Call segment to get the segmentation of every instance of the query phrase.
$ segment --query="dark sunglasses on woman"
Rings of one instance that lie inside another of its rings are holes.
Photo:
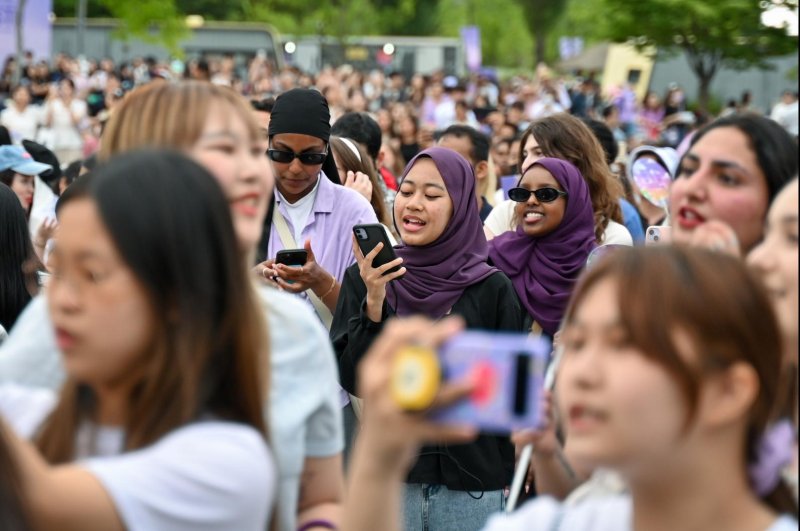
[[[271,160],[280,163],[291,163],[296,157],[304,165],[318,165],[323,163],[328,156],[328,152],[320,153],[297,153],[290,151],[279,150],[271,148],[267,150],[267,154]]]
[[[531,195],[535,196],[538,202],[543,203],[549,203],[554,201],[561,196],[567,196],[566,192],[549,187],[536,190],[530,190],[516,186],[508,191],[508,198],[514,201],[522,203],[528,201]]]

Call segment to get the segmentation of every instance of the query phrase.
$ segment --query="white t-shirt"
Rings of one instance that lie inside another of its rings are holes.
[[[37,131],[41,118],[41,108],[37,105],[29,105],[21,112],[17,109],[15,104],[10,103],[10,105],[0,113],[0,124],[6,127],[9,131],[13,144],[20,145],[23,139],[36,140]]]
[[[633,246],[633,240],[631,235],[627,228],[623,225],[614,221],[609,221],[604,232],[602,242],[601,240],[600,245],[618,245]]]
[[[35,435],[36,431],[56,404],[56,395],[50,390],[41,388],[37,389],[12,383],[2,383],[0,387],[0,415],[15,433],[23,439],[30,439]]]
[[[267,528],[275,494],[275,467],[264,440],[254,428],[231,422],[207,421],[192,424],[173,431],[149,447],[111,457],[95,457],[81,463],[99,479],[111,497],[126,527],[131,530],[185,531],[228,529],[262,531]]]
[[[31,237],[34,241],[39,228],[44,221],[56,219],[55,208],[58,198],[47,184],[39,177],[39,176],[35,176],[35,191],[28,224]]]
[[[78,99],[73,99],[68,108],[61,99],[54,99],[49,102],[44,112],[49,113],[52,117],[50,128],[52,132],[52,147],[54,150],[63,149],[80,149],[83,145],[83,141],[79,129],[81,121],[87,117],[87,106],[85,101]],[[78,124],[73,123],[72,118],[74,114],[78,119]]]
[[[778,123],[792,135],[798,135],[798,124],[800,120],[799,105],[797,101],[787,104],[779,101],[774,107],[771,114],[771,118]]]
[[[279,474],[278,515],[281,531],[295,531],[300,476],[305,457],[331,457],[343,451],[344,440],[338,392],[338,372],[334,354],[326,331],[309,306],[295,296],[263,286],[259,292],[269,323],[271,375],[269,429]],[[0,347],[0,382],[12,382],[26,386],[60,389],[64,375],[44,296],[38,296],[32,300],[19,317],[9,337]],[[38,426],[44,416],[28,420],[28,425]],[[20,434],[27,435],[33,431],[22,432],[15,426]]]
[[[293,236],[295,241],[299,248],[303,248],[302,234],[312,210],[319,186],[319,179],[326,178],[321,171],[315,185],[309,193],[294,203],[289,203],[278,190],[277,193],[280,200],[285,206],[290,218],[291,224],[294,230]]]
[[[511,200],[505,200],[494,207],[484,223],[484,227],[486,228],[496,236],[511,230],[516,230],[516,226],[513,222],[514,208],[515,202]],[[628,230],[622,225],[613,221],[609,221],[600,244],[605,245],[611,244],[633,246],[633,240]]]
[[[539,497],[525,504],[517,511],[509,515],[496,515],[491,517],[483,531],[632,531],[632,499],[628,496],[611,496],[602,498],[593,498],[577,505],[568,508],[551,497]],[[766,531],[796,531],[798,524],[794,519],[788,516],[781,516]]]
[[[343,426],[338,394],[338,371],[335,357],[327,331],[308,305],[293,295],[265,286],[258,290],[268,317],[271,348],[271,382],[269,427],[279,471],[278,518],[280,531],[295,531],[297,527],[296,519],[301,475],[307,457],[330,457],[342,453],[344,446]]]
[[[273,505],[276,482],[275,466],[265,440],[255,429],[238,423],[210,420],[193,423],[170,432],[154,444],[139,450],[123,453],[124,435],[119,428],[87,427],[79,432],[77,463],[95,475],[110,496],[122,521],[129,530],[187,531],[228,529],[262,531],[267,527]],[[0,413],[20,435],[29,437],[35,432],[34,421],[41,423],[55,404],[55,394],[48,390],[23,388],[12,384],[0,385]],[[85,440],[88,433],[94,434],[93,441]]]
[[[65,378],[64,371],[56,344],[55,336],[47,308],[46,297],[39,295],[30,301],[18,318],[5,341],[0,346],[0,384],[15,383],[30,387],[40,387],[55,391],[60,388]]]

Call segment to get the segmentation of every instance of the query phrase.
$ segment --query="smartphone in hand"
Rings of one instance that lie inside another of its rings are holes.
[[[645,242],[646,245],[663,244],[671,242],[671,227],[667,226],[651,226],[647,228]]]
[[[379,224],[360,224],[353,227],[354,234],[362,254],[365,255],[372,251],[379,242],[383,242],[383,247],[373,261],[373,267],[377,268],[396,259],[396,255],[384,227]],[[384,275],[398,271],[401,266],[395,266],[384,273]]]
[[[478,331],[466,331],[456,336],[442,346],[438,353],[433,351],[423,352],[419,347],[400,352],[394,364],[391,383],[393,396],[398,404],[410,410],[422,410],[429,406],[441,381],[470,379],[475,387],[469,397],[432,413],[430,418],[438,423],[476,426],[485,433],[508,434],[515,430],[536,428],[540,423],[540,400],[551,347],[550,342],[542,336]]]
[[[283,264],[290,267],[302,267],[306,262],[308,257],[306,249],[288,249],[278,251],[276,255],[275,262],[277,264]],[[294,281],[287,281],[286,282],[291,284]]]

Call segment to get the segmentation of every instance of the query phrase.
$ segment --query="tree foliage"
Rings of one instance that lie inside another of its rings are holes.
[[[764,10],[777,4],[797,9],[798,0],[757,1],[753,0],[647,0],[601,0],[596,3],[595,13],[602,22],[598,30],[600,34],[614,41],[631,42],[640,47],[657,46],[660,53],[683,52],[700,83],[702,107],[708,100],[710,82],[722,66],[738,69],[753,67],[768,68],[767,58],[797,51],[797,38],[788,36],[785,29],[765,27],[760,20]]]
[[[125,35],[134,35],[148,39],[171,37],[171,42],[177,43],[175,36],[185,36],[184,17],[190,14],[200,14],[207,20],[250,21],[267,22],[282,34],[332,36],[345,41],[349,35],[409,35],[458,37],[460,26],[473,24],[481,28],[483,63],[511,67],[529,67],[533,65],[534,40],[526,23],[525,10],[529,4],[540,11],[554,3],[567,4],[566,0],[414,0],[330,0],[326,2],[309,0],[87,0],[87,17],[121,18]],[[77,0],[54,0],[54,12],[59,17],[75,17]],[[547,35],[549,50],[557,37],[545,24],[539,32]],[[159,32],[152,32],[154,25],[163,29]]]
[[[516,0],[495,0],[488,2],[477,0],[441,0],[436,18],[439,22],[439,35],[453,37],[458,37],[460,28],[465,25],[476,25],[480,28],[483,64],[500,65],[508,67],[530,67],[532,60],[533,41],[524,20],[521,7]]]
[[[179,47],[179,41],[188,35],[188,29],[185,22],[185,17],[173,2],[168,0],[139,0],[135,2],[124,2],[117,0],[101,0],[107,6],[112,16],[122,22],[117,31],[121,37],[135,36],[145,41],[162,44],[173,54],[178,56],[182,55],[182,51]]]
[[[524,17],[529,29],[535,40],[535,48],[534,52],[536,64],[547,61],[548,57],[547,48],[548,38],[565,13],[568,5],[568,0],[518,0],[524,12]]]
[[[131,36],[136,36],[144,41],[162,44],[176,55],[182,54],[177,43],[189,33],[185,24],[185,14],[173,0],[138,0],[134,2],[114,0],[87,0],[87,18],[115,18],[121,22],[116,32],[120,38],[125,39]],[[76,16],[76,10],[77,0],[54,0],[54,12],[57,17],[71,17]],[[212,4],[213,0],[206,0]]]

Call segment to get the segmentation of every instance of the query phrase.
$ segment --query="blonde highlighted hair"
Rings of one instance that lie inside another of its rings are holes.
[[[230,88],[199,81],[186,81],[178,83],[154,82],[135,89],[116,107],[103,132],[98,159],[103,161],[120,152],[151,147],[181,149],[188,149],[200,138],[210,112],[222,105],[224,116],[236,115],[244,121],[252,139],[261,138],[260,130],[252,111],[246,100]]]

